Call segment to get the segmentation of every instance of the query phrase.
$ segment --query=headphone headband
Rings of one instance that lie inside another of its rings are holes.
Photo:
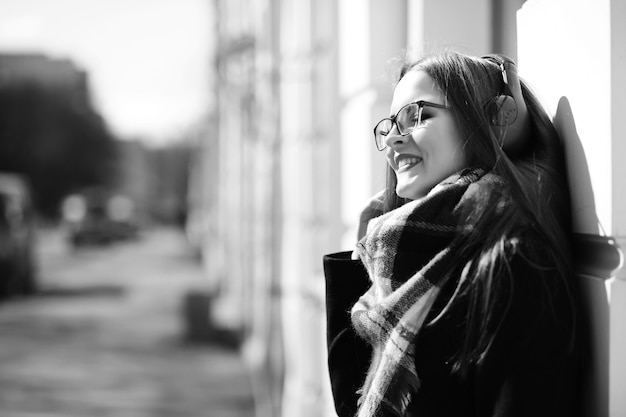
[[[516,66],[513,60],[506,56],[498,54],[492,54],[481,57],[499,66],[502,73],[503,83],[503,90],[501,94],[489,100],[484,104],[492,125],[492,129],[497,138],[501,138],[501,146],[507,155],[512,156],[520,152],[527,144],[530,132],[530,123],[527,106],[524,101]]]

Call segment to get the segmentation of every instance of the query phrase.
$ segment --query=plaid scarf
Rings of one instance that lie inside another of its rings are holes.
[[[372,285],[352,308],[352,321],[357,332],[373,346],[373,359],[361,395],[358,417],[375,417],[383,415],[404,416],[408,407],[420,384],[414,364],[414,342],[441,288],[447,280],[455,262],[455,246],[460,243],[458,237],[472,228],[464,223],[465,209],[470,206],[477,193],[471,185],[477,182],[490,181],[482,169],[469,169],[452,176],[438,185],[424,198],[410,202],[371,221],[366,235],[357,245],[357,251],[368,272]]]

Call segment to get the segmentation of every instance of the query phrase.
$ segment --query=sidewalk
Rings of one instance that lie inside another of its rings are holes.
[[[137,243],[76,253],[67,250],[54,234],[42,238],[41,258],[44,292],[31,299],[0,304],[0,417],[253,417],[254,406],[248,376],[237,350],[217,340],[201,343],[188,341],[183,303],[187,294],[202,292],[204,283],[199,264],[188,254],[183,236],[170,230],[161,230],[149,234]]]

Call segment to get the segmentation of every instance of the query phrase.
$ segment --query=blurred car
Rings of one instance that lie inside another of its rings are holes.
[[[26,295],[34,293],[37,289],[35,251],[35,236],[34,217],[30,187],[25,179],[20,175],[9,173],[0,173],[0,300],[16,296]]]
[[[137,238],[139,234],[139,226],[136,219],[134,203],[129,197],[114,193],[104,188],[91,188],[65,198],[62,209],[64,221],[67,226],[70,243],[75,247],[104,245]]]

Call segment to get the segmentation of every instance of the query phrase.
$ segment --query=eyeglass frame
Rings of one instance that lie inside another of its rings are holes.
[[[421,120],[424,107],[430,107],[448,110],[451,110],[451,107],[445,105],[422,100],[418,100],[407,104],[401,107],[393,117],[383,118],[375,125],[373,130],[375,145],[378,151],[382,151],[388,147],[383,140],[384,146],[380,147],[379,148],[376,131],[380,124],[387,120],[391,121],[391,127],[388,131],[392,131],[394,124],[397,128],[400,136],[406,136],[412,133],[417,127]],[[397,123],[397,117],[405,108],[414,105],[418,105],[418,117],[414,124],[406,133],[402,133],[400,126]],[[385,137],[388,135],[380,135]]]

